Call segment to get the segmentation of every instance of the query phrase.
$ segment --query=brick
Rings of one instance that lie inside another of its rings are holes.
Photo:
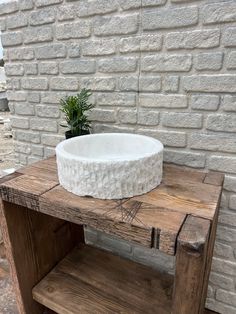
[[[137,113],[136,109],[130,110],[128,110],[122,109],[118,111],[118,116],[117,114],[119,122],[125,124],[136,124],[137,122]]]
[[[137,58],[129,57],[113,57],[115,58],[103,59],[99,59],[98,62],[98,71],[102,73],[124,72],[132,72],[136,71],[137,67]]]
[[[29,144],[18,142],[17,142],[15,146],[15,150],[16,152],[21,153],[30,154],[31,152],[31,145]]]
[[[236,132],[236,117],[235,115],[227,114],[210,114],[207,119],[207,129],[214,131],[232,132]]]
[[[34,50],[31,48],[14,48],[10,49],[9,50],[9,58],[13,61],[30,60],[34,58]]]
[[[200,70],[198,71],[207,70],[215,71],[221,69],[223,64],[223,53],[219,52],[220,53],[201,53],[196,56],[195,65],[194,64],[195,69]]]
[[[60,99],[65,97],[66,95],[66,93],[64,92],[46,92],[41,94],[41,99],[42,103],[54,104],[58,104],[60,101]]]
[[[167,34],[165,43],[168,50],[179,49],[184,49],[207,48],[211,48],[219,46],[220,42],[220,31],[217,29],[212,29],[208,30],[198,30],[183,32],[176,32],[168,34]]]
[[[13,128],[28,129],[29,129],[29,119],[27,118],[13,116],[12,118],[11,116],[11,124]]]
[[[215,111],[218,109],[220,101],[220,97],[217,95],[210,95],[198,94],[196,95],[192,95],[191,98],[191,108],[195,110]]]
[[[7,99],[10,101],[25,101],[26,99],[27,93],[23,91],[12,91],[8,90],[7,93]]]
[[[171,273],[173,273],[174,265],[174,258],[163,253],[159,251],[141,246],[135,245],[133,248],[133,255],[132,259],[133,259],[138,262],[146,265],[156,270]]]
[[[179,88],[179,77],[177,76],[165,76],[164,78],[163,87],[164,91],[169,92],[177,92]]]
[[[236,227],[236,213],[231,211],[226,211],[228,212],[220,212],[219,219],[219,223],[225,225],[227,225],[227,228],[226,226],[224,227],[219,225],[219,229],[220,228],[226,228],[225,232],[223,229],[217,233],[219,233],[218,239],[225,240],[225,241],[230,242],[234,241],[235,240],[232,240],[236,238],[236,231],[234,228],[233,230],[229,228],[228,227],[228,226],[232,227]],[[223,237],[222,239],[222,235],[223,233]],[[236,196],[235,194],[234,196]],[[221,232],[222,231],[224,232]]]
[[[118,82],[119,90],[122,91],[138,91],[139,89],[139,80],[137,76],[123,76],[125,77],[120,77]]]
[[[65,77],[67,78],[59,77],[54,77],[56,78],[52,78],[50,82],[50,86],[52,90],[60,90],[77,91],[78,89],[78,81],[76,78],[72,77]]]
[[[187,97],[184,95],[169,95],[159,94],[155,94],[147,93],[149,94],[143,93],[142,95],[142,92],[139,96],[139,102],[140,106],[146,107],[165,108],[186,108],[187,106]]]
[[[198,8],[194,6],[189,7],[178,8],[164,9],[166,8],[160,9],[154,9],[151,11],[144,11],[143,16],[143,29],[146,30],[153,30],[166,29],[187,26],[196,25],[198,21]]]
[[[233,70],[234,69],[235,71],[236,67],[236,51],[232,51],[234,52],[230,52],[227,59],[226,63],[227,69]]]
[[[59,118],[60,116],[60,111],[58,106],[39,105],[37,106],[36,107],[36,113],[38,117],[53,118]]]
[[[61,5],[57,7],[57,18],[59,21],[72,20],[75,18],[76,14],[75,8],[73,4],[72,5],[68,4],[70,5],[66,4],[68,5]]]
[[[46,45],[37,47],[35,49],[35,54],[37,59],[47,59],[62,58],[66,56],[66,48],[64,44],[55,43],[55,44]]]
[[[59,65],[55,62],[41,62],[43,63],[39,63],[38,68],[39,66],[39,72],[40,74],[55,75],[59,73],[58,66]]]
[[[213,271],[210,275],[210,280],[209,278],[210,283],[211,283],[215,286],[221,287],[221,288],[229,290],[231,289],[232,291],[234,288],[234,284],[233,279],[228,277],[224,275],[218,274],[214,272]]]
[[[14,19],[12,16],[8,16],[7,19],[7,28],[9,29],[13,29],[23,27],[27,25],[28,23],[27,15],[25,13],[21,13],[21,12],[14,15]]]
[[[34,107],[34,106],[27,103],[22,103],[18,102],[20,103],[15,103],[15,113],[19,115],[28,116],[33,116],[35,114]]]
[[[34,28],[31,28],[24,30],[24,34],[23,32],[24,38],[24,42],[25,44],[42,42],[51,41],[53,40],[53,35],[52,28],[50,27],[38,27]]]
[[[139,81],[139,91],[144,92],[157,92],[161,90],[161,77],[159,76],[140,76]]]
[[[88,60],[83,60],[81,59],[77,60],[77,59],[73,61],[67,61],[61,62],[59,67],[62,74],[74,74],[78,73],[79,74],[83,74],[87,73],[87,74],[91,73],[95,73],[96,69],[96,63],[95,61],[90,59]]]
[[[120,52],[126,53],[129,52],[151,51],[157,51],[161,50],[162,46],[162,36],[160,35],[146,35],[144,36],[140,36],[124,38],[120,40]]]
[[[131,244],[126,241],[120,239],[114,236],[99,232],[99,237],[98,246],[103,248],[106,250],[116,252],[117,254],[121,254],[130,253],[131,251]]]
[[[222,97],[222,107],[224,111],[229,111],[236,112],[236,96],[230,95],[226,95]]]
[[[210,151],[221,152],[236,153],[236,140],[235,136],[230,136],[213,134],[193,133],[190,136],[190,147],[194,149],[208,150]]]
[[[229,204],[229,208],[235,210],[236,210],[236,195],[231,195],[230,197]]]
[[[173,163],[178,165],[182,165],[197,168],[203,168],[205,165],[205,154],[201,153],[183,152],[182,152],[175,150],[167,150],[167,148],[164,152],[164,160],[167,162]]]
[[[115,93],[99,93],[97,96],[97,105],[102,106],[109,106],[122,107],[124,106],[131,107],[136,105],[136,95],[133,93],[117,93],[113,92]]]
[[[143,9],[145,7],[157,6],[164,5],[166,2],[166,0],[131,0],[121,0],[120,3],[120,5],[123,10],[127,10],[131,9],[140,8],[142,5]]]
[[[163,143],[164,146],[173,147],[186,147],[187,141],[186,134],[183,132],[168,131],[162,130],[141,129],[140,129],[139,128],[138,132],[145,135],[150,136],[159,140]]]
[[[37,7],[41,7],[48,6],[54,4],[58,4],[63,2],[63,0],[36,0],[35,3]]]
[[[46,78],[23,78],[21,82],[22,82],[22,87],[23,89],[34,90],[46,90],[48,87],[48,82]]]
[[[141,76],[139,79],[139,91],[144,92],[157,92],[161,90],[161,77],[159,76]]]
[[[17,11],[18,9],[18,1],[8,1],[10,2],[0,3],[0,15],[9,14]]]
[[[21,64],[14,64],[8,63],[10,64],[5,64],[4,69],[5,67],[5,72],[7,76],[22,76],[24,73],[24,66]]]
[[[223,302],[236,307],[236,293],[227,291],[220,289],[219,288],[216,292],[216,299]]]
[[[227,244],[222,243],[218,241],[215,242],[214,251],[214,255],[219,256],[217,257],[222,257],[230,259],[234,258],[233,257],[233,250],[232,246],[231,246]]]
[[[92,40],[86,41],[82,43],[82,54],[85,56],[92,56],[109,55],[114,54],[116,50],[116,42],[114,39],[110,39],[106,40],[103,39],[99,40]]]
[[[142,0],[142,5],[143,7],[147,7],[156,6],[163,5],[165,4],[167,0]]]
[[[40,143],[40,134],[36,132],[33,132],[30,130],[31,131],[16,130],[16,138],[18,141],[34,143]]]
[[[49,23],[53,23],[55,20],[55,12],[54,8],[44,8],[46,9],[41,9],[31,13],[30,16],[29,21],[30,25],[34,26],[39,25],[47,24]]]
[[[188,91],[205,92],[236,92],[236,75],[218,74],[220,75],[199,75],[187,76],[183,77],[183,85],[184,89]]]
[[[111,13],[112,12],[117,11],[118,7],[118,2],[113,0],[85,0],[79,2],[77,8],[76,6],[77,11],[77,15],[80,17],[85,17],[94,15]]]
[[[223,33],[223,36],[222,41],[225,47],[236,47],[236,27],[229,27],[228,29],[227,27]]]
[[[139,125],[154,126],[158,125],[159,123],[159,112],[150,110],[144,110],[142,109],[138,111],[138,119],[137,121]]]
[[[81,88],[87,88],[92,90],[93,91],[99,91],[103,92],[108,91],[115,91],[116,81],[113,77],[96,77],[94,78],[81,78]]]
[[[72,23],[58,24],[56,27],[56,38],[60,40],[66,39],[85,38],[90,36],[91,34],[91,24],[89,20],[83,20],[76,22]]]
[[[33,130],[42,131],[53,132],[57,132],[57,122],[54,120],[50,119],[32,118],[30,122],[31,129]]]
[[[94,108],[89,115],[89,117],[92,121],[109,122],[115,122],[116,118],[115,116],[115,112],[114,110],[102,109]]]
[[[64,136],[63,135],[51,134],[42,134],[41,136],[41,140],[42,144],[55,147],[57,144],[63,140],[64,140]]]
[[[236,194],[236,177],[235,177],[229,175],[225,175],[224,185],[224,189],[228,191],[235,192]]]
[[[41,102],[40,101],[40,92],[32,92],[28,91],[27,94],[28,94],[27,98],[28,102],[37,103]]]
[[[179,113],[167,112],[163,114],[163,117],[162,121],[164,126],[168,127],[187,128],[201,128],[202,126],[202,116],[201,114],[191,113]]]
[[[22,10],[29,10],[33,8],[34,6],[34,4],[32,0],[18,0],[19,9]]]
[[[68,43],[67,45],[68,55],[70,58],[79,57],[80,55],[80,47],[78,43]]]
[[[213,155],[209,157],[208,162],[208,167],[209,169],[219,171],[232,173],[236,173],[236,157],[229,157],[223,156]]]
[[[156,55],[151,55],[143,57],[141,57],[141,70],[144,72],[174,72],[172,71],[183,72],[188,71],[191,69],[192,63],[192,56],[189,54],[170,54],[158,54]]]
[[[1,35],[1,39],[3,47],[15,46],[18,45],[22,44],[23,41],[22,34],[21,32],[6,32]]]
[[[226,1],[228,2],[223,3],[219,3],[211,4],[203,6],[201,12],[203,19],[203,24],[223,23],[224,22],[232,22],[236,21],[236,16],[235,11],[236,13],[236,4],[233,0],[233,2]]]
[[[36,63],[26,63],[24,64],[25,74],[28,75],[37,75],[38,71],[38,64]]]
[[[44,153],[46,158],[49,157],[56,155],[55,154],[55,148],[47,147],[44,148]]]
[[[96,17],[94,25],[94,31],[95,35],[100,36],[113,35],[132,34],[137,32],[138,28],[138,19],[139,15],[137,14],[131,14],[133,15],[117,16],[113,16],[112,19],[109,17]]]
[[[44,147],[39,145],[31,145],[31,151],[34,156],[38,156],[43,157],[44,153]]]
[[[141,0],[120,0],[119,2],[122,10],[128,10],[138,8],[142,7],[141,6]]]

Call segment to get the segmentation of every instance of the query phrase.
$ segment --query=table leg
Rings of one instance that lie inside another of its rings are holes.
[[[19,312],[21,314],[42,314],[44,310],[42,306],[33,300],[32,295],[32,289],[55,265],[59,261],[78,243],[78,237],[83,243],[83,226],[78,226],[50,216],[34,211],[28,209],[24,207],[6,202],[0,199],[0,215],[1,227],[7,256],[9,261]]]
[[[200,218],[189,215],[186,220],[182,228],[177,241],[176,264],[175,280],[174,285],[172,314],[202,314],[202,306],[201,306],[204,282],[207,278],[205,276],[205,272],[207,256],[210,227],[210,221],[205,219]]]

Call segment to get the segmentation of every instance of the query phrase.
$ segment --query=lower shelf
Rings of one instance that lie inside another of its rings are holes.
[[[74,250],[65,258],[44,278],[33,288],[33,296],[36,301],[59,314],[98,314],[131,313],[150,313],[166,314],[171,312],[171,300],[173,281],[173,277],[169,275],[159,273],[147,267],[119,257],[107,252],[86,245],[82,245]]]

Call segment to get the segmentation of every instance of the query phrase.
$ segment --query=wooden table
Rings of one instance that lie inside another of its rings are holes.
[[[59,185],[55,158],[53,157],[21,169],[16,173],[0,180],[1,210],[1,225],[8,258],[10,263],[13,281],[20,313],[35,314],[42,314],[46,308],[61,314],[95,314],[125,313],[190,314],[203,313],[214,244],[219,206],[223,182],[223,175],[219,173],[198,171],[188,168],[171,165],[164,165],[164,177],[161,185],[145,195],[119,200],[101,200],[88,197],[79,197],[68,192]],[[160,274],[155,270],[84,244],[83,225],[115,235],[123,239],[176,256],[175,276]]]

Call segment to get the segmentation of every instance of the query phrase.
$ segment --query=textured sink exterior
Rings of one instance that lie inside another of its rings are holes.
[[[119,133],[108,133],[104,134],[99,134],[87,135],[70,139],[57,144],[56,151],[59,180],[61,185],[67,190],[79,196],[91,196],[102,199],[119,199],[142,194],[151,190],[160,184],[162,178],[163,156],[163,147],[162,143],[155,139],[142,135]]]

